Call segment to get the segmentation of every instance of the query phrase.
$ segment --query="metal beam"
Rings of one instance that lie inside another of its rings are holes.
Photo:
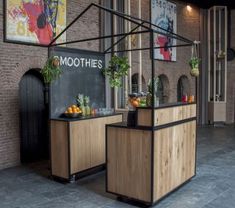
[[[194,45],[192,44],[181,44],[177,45],[167,46],[158,47],[154,47],[154,49],[169,48],[185,47],[188,47]],[[135,51],[146,50],[150,50],[151,48],[152,47],[148,47],[144,48],[139,48],[133,49],[127,50],[129,49],[123,50],[114,51],[115,53],[122,52]],[[110,53],[112,52],[108,52],[106,53]]]
[[[48,47],[52,46],[53,43],[60,37],[61,37],[61,35],[65,33],[79,18],[91,8],[93,4],[91,4],[77,16],[65,29],[52,40],[48,46],[50,46]]]
[[[138,34],[133,32],[140,27],[139,25],[134,28],[129,32],[124,35],[125,36],[121,38],[111,46],[107,49],[103,52],[106,53],[116,45],[119,43],[129,35],[136,34]],[[139,32],[141,32],[140,30]]]
[[[177,39],[181,39],[183,41],[188,43],[192,43],[192,41],[184,37],[169,31],[154,24],[146,20],[141,19],[133,16],[129,15],[116,11],[112,10],[113,9],[106,8],[94,3],[91,4],[94,5],[94,6],[109,12],[116,14],[118,16],[120,16],[124,18],[129,17],[126,19],[128,19],[134,23],[137,24],[141,24],[138,21],[139,21],[149,24],[151,26],[153,26],[164,31],[164,32],[160,32],[148,26],[149,27],[145,26],[145,27],[153,29],[154,33],[162,34],[163,35]],[[170,36],[167,34],[165,32],[170,33],[168,34],[172,34]],[[130,20],[133,19],[135,20]],[[133,21],[136,20],[137,20],[137,21]],[[132,19],[129,19],[130,18]]]
[[[148,30],[144,30],[142,31],[138,31],[130,33],[125,33],[110,35],[97,37],[84,39],[72,41],[65,42],[63,43],[59,43],[50,45],[50,47],[53,46],[58,46],[62,45],[75,43],[84,42],[95,40],[97,40],[109,38],[123,36],[127,36],[133,34],[147,33],[150,31]]]

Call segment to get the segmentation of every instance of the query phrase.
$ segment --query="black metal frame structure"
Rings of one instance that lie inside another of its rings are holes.
[[[155,49],[175,47],[182,47],[193,46],[194,42],[184,37],[174,33],[166,30],[148,21],[119,12],[112,9],[108,8],[92,3],[85,9],[49,44],[48,47],[49,48],[56,46],[61,46],[61,45],[77,43],[91,41],[100,40],[108,38],[112,38],[111,46],[104,50],[103,53],[106,54],[112,53],[111,54],[123,52],[145,50],[149,50],[151,55],[151,77],[153,93],[155,90],[154,82],[155,72],[155,66],[154,51]],[[94,7],[102,11],[110,13],[113,16],[114,15],[132,23],[136,25],[130,32],[125,33],[108,35],[97,37],[92,38],[80,39],[72,41],[68,41],[63,43],[55,43],[57,39],[73,25],[77,21],[92,7]],[[138,34],[146,34],[146,33],[150,34],[150,47],[136,48],[137,49],[114,50],[114,47],[117,45],[129,35]],[[154,47],[154,33],[170,37],[183,42],[183,44],[176,45],[164,47]],[[151,120],[152,126],[149,128],[152,133],[152,146],[151,153],[152,151],[151,165],[151,169],[154,169],[153,157],[154,159],[154,129],[155,131],[154,122],[154,117],[155,103],[154,96],[152,96],[151,116]],[[153,186],[151,186],[151,203],[140,201],[138,202],[148,205],[153,205],[158,202],[153,201]],[[106,173],[106,192],[111,193],[107,188],[107,170]],[[115,42],[112,39],[116,37],[120,37],[120,39]],[[120,197],[126,197],[116,193],[112,193]],[[151,180],[153,183],[153,172],[152,170]],[[106,161],[107,159],[107,146],[106,148]],[[136,31],[139,27],[142,30]],[[196,118],[193,118],[189,120],[196,120]],[[106,143],[107,141],[107,133],[106,134]],[[107,131],[107,125],[105,130]],[[132,200],[139,201],[134,199]],[[165,128],[165,126],[161,128]]]
[[[35,45],[42,47],[48,47],[48,53],[52,47],[76,43],[99,40],[110,38],[120,37],[120,39],[115,42],[112,41],[111,46],[104,50],[103,53],[106,54],[112,53],[111,54],[122,52],[134,51],[145,50],[149,50],[151,55],[151,73],[152,87],[153,93],[155,90],[154,82],[155,72],[155,60],[153,55],[155,49],[165,48],[178,47],[184,47],[193,46],[194,42],[184,37],[169,31],[154,24],[149,21],[145,20],[129,15],[119,12],[109,8],[107,8],[97,4],[92,3],[80,13],[65,29],[52,40],[50,44],[46,45]],[[91,38],[72,40],[74,41],[68,41],[60,43],[56,43],[56,40],[63,34],[76,22],[91,8],[96,8],[104,12],[109,12],[112,16],[114,15],[132,23],[136,25],[130,32],[102,36]],[[114,46],[118,45],[121,41],[125,39],[127,36],[135,34],[146,34],[146,33],[150,34],[150,47],[145,47],[132,49],[120,50],[114,50]],[[154,34],[160,34],[183,42],[183,44],[176,45],[163,47],[154,47]],[[154,96],[152,96],[152,108],[151,106],[152,112],[151,119],[152,127],[149,128],[152,132],[152,152],[154,152],[153,150],[154,144],[153,133],[155,129],[154,124],[154,115],[155,103]],[[139,31],[135,31],[139,28],[142,30]],[[152,161],[154,157],[152,153]],[[152,195],[154,190],[151,190]],[[26,45],[33,45],[31,44],[25,44]],[[151,205],[154,204],[153,200]],[[152,163],[152,169],[154,168]],[[152,177],[152,182],[153,180],[153,174]],[[24,44],[23,42],[19,44]],[[195,119],[197,118],[192,118]],[[153,195],[152,198],[153,199]]]
[[[151,55],[151,69],[152,69],[151,73],[152,87],[153,91],[155,91],[154,87],[155,67],[155,60],[153,55],[155,49],[165,48],[180,47],[185,47],[194,45],[194,42],[182,36],[169,31],[154,24],[149,21],[145,20],[120,12],[102,6],[94,3],[92,3],[84,9],[65,29],[52,40],[50,44],[46,46],[49,49],[55,46],[59,46],[69,44],[85,42],[105,39],[110,38],[120,37],[120,39],[115,42],[108,48],[102,52],[106,54],[110,53],[113,54],[115,53],[132,51],[149,50]],[[98,9],[101,11],[107,12],[118,17],[119,17],[136,25],[130,32],[117,34],[108,35],[91,38],[81,39],[59,43],[55,43],[58,38],[63,34],[88,11],[93,7]],[[115,45],[117,45],[129,35],[138,34],[142,34],[146,33],[150,34],[150,47],[145,47],[132,49],[118,50],[113,50]],[[154,47],[154,34],[160,34],[165,36],[170,37],[183,42],[183,44],[174,45],[172,46],[158,47]],[[152,99],[152,110],[154,110],[154,99]],[[144,30],[136,31],[139,27],[144,28]],[[154,113],[152,113],[152,123],[153,121]]]

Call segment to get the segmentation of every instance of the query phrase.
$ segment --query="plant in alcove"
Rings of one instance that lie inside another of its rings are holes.
[[[192,57],[189,62],[189,64],[191,68],[190,74],[195,77],[198,77],[199,75],[199,69],[200,59],[196,57]]]
[[[109,62],[109,63],[108,67],[103,70],[103,73],[104,75],[109,77],[109,82],[111,87],[122,87],[122,78],[127,75],[128,75],[128,71],[130,67],[128,63],[128,58],[126,57],[121,57],[114,55]]]
[[[154,101],[155,107],[158,106],[157,98],[156,94],[158,89],[159,81],[159,77],[154,77],[154,91],[156,92],[153,92],[152,85],[152,81],[153,80],[149,79],[147,87],[148,87],[148,90],[146,100],[146,105],[149,107],[153,106],[152,105],[152,97],[154,94]]]
[[[53,57],[48,58],[48,59],[45,64],[42,70],[40,71],[44,79],[45,84],[49,84],[53,81],[55,80],[61,75],[62,71],[60,67],[60,62],[58,57],[53,56]]]

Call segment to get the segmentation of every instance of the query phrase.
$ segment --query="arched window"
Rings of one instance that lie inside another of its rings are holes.
[[[178,102],[181,102],[182,100],[183,95],[189,95],[190,93],[190,85],[189,80],[187,76],[184,75],[180,77],[178,81],[177,88],[177,98]]]
[[[139,91],[139,80],[138,82],[139,78],[139,74],[137,73],[136,73],[132,75],[132,93],[138,93]],[[146,85],[144,77],[142,75],[142,91],[146,91]]]
[[[167,76],[163,74],[158,76],[159,80],[157,92],[157,94],[156,94],[159,99],[159,102],[160,104],[167,103],[169,99],[169,81]]]

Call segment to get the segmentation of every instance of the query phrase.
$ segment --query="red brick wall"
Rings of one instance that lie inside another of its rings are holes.
[[[47,58],[47,49],[38,47],[4,43],[3,40],[3,0],[1,0],[0,3],[0,169],[14,166],[20,164],[20,155],[19,151],[20,147],[19,116],[19,82],[26,71],[33,68],[42,68]],[[73,40],[73,37],[80,37],[99,36],[99,16],[96,9],[94,9],[79,22],[75,24],[67,33],[67,40]],[[91,3],[99,3],[99,0],[67,0],[67,24],[71,22],[81,11]],[[86,43],[79,45],[79,47],[88,49],[97,50],[99,49],[99,42],[95,42],[91,44]],[[75,47],[75,45],[71,45],[71,47]]]

